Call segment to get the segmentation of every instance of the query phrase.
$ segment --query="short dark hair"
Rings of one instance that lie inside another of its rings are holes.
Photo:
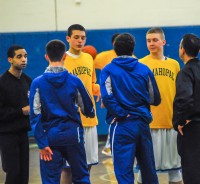
[[[52,40],[48,42],[46,46],[46,54],[47,54],[49,58],[52,62],[61,61],[61,59],[62,59],[65,52],[66,52],[66,48],[65,43],[59,40]]]
[[[75,24],[71,25],[68,29],[67,34],[67,36],[71,37],[73,31],[76,30],[82,31],[86,32],[85,28],[81,25],[79,24]]]
[[[181,43],[181,47],[183,47],[187,55],[191,57],[197,57],[198,54],[200,49],[200,39],[197,35],[191,34],[185,34],[182,39]]]
[[[115,41],[114,45],[114,49],[117,55],[118,56],[127,55],[132,56],[134,50],[135,44],[135,40],[134,36],[128,33],[125,33],[118,35]]]
[[[159,27],[154,27],[150,29],[149,29],[146,34],[146,35],[149,34],[155,33],[160,34],[163,38],[164,39],[165,39],[165,35],[163,29]]]
[[[7,57],[13,58],[15,55],[15,51],[18,50],[23,49],[25,48],[19,45],[13,45],[8,49],[7,53]]]
[[[112,40],[111,38],[112,44],[113,44],[116,38],[119,34],[120,33],[116,33],[112,35]]]

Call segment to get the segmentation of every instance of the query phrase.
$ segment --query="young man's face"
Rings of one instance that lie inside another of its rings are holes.
[[[18,49],[20,50],[16,50],[15,53],[14,57],[12,58],[9,57],[8,60],[11,64],[11,68],[12,67],[17,70],[21,70],[25,68],[26,68],[27,64],[27,53],[25,49]]]
[[[146,37],[147,47],[150,53],[158,53],[163,52],[163,47],[166,43],[166,42],[162,35],[158,33],[149,33],[151,34],[147,34]]]
[[[73,30],[72,33],[71,37],[67,36],[66,39],[70,46],[70,51],[75,51],[75,52],[79,51],[78,52],[82,50],[85,44],[86,40],[86,35],[85,31],[75,30]]]

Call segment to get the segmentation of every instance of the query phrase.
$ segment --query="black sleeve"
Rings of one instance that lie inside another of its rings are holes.
[[[186,121],[189,117],[191,113],[191,111],[189,110],[193,109],[194,104],[193,93],[193,84],[194,78],[191,71],[188,69],[186,70],[184,70],[180,71],[177,77],[176,86],[176,93],[173,105],[173,125],[175,130],[177,130],[179,124],[180,125],[185,125]]]

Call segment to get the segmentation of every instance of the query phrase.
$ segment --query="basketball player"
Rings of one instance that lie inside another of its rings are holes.
[[[161,104],[158,106],[151,106],[151,110],[153,115],[153,120],[150,125],[153,142],[155,162],[156,166],[156,170],[167,171],[169,176],[169,184],[182,184],[182,175],[180,169],[181,167],[180,158],[177,152],[177,146],[176,142],[177,138],[177,132],[173,130],[172,122],[173,102],[176,91],[175,86],[176,78],[178,73],[180,69],[179,65],[177,61],[170,58],[164,56],[164,46],[166,43],[164,32],[161,28],[152,28],[146,32],[146,39],[147,47],[150,53],[150,54],[139,60],[144,64],[145,64],[153,71],[161,96]],[[141,177],[140,172],[138,176],[138,183],[143,183]]]
[[[153,153],[152,139],[151,137],[149,124],[152,120],[152,116],[150,110],[150,104],[157,105],[160,103],[160,96],[156,82],[153,74],[147,66],[142,64],[136,59],[132,57],[135,44],[135,39],[131,34],[125,33],[118,36],[114,44],[114,49],[118,57],[113,59],[112,62],[104,67],[101,73],[101,91],[103,102],[105,106],[114,118],[110,129],[111,145],[113,160],[115,174],[119,184],[134,184],[134,177],[133,166],[135,156],[140,165],[144,184],[158,184]]]
[[[40,150],[40,171],[43,184],[60,184],[60,178],[63,167],[63,160],[64,158],[71,164],[72,177],[73,184],[90,184],[89,173],[87,168],[85,148],[84,149],[83,128],[81,121],[79,110],[87,117],[94,117],[94,111],[91,99],[81,80],[67,71],[63,66],[66,55],[66,46],[61,40],[53,40],[46,44],[46,52],[45,57],[49,64],[44,73],[44,74],[34,79],[30,91],[30,119],[36,141]]]
[[[72,24],[68,29],[66,39],[69,44],[69,49],[67,52],[67,56],[64,62],[64,65],[69,72],[77,76],[82,81],[89,93],[92,98],[93,104],[95,108],[95,102],[93,96],[94,95],[98,97],[97,100],[98,101],[100,97],[100,86],[96,82],[96,75],[93,62],[93,59],[91,55],[87,53],[83,53],[82,50],[86,42],[86,32],[85,28],[81,25],[77,24]],[[98,164],[98,149],[97,130],[96,125],[97,127],[98,122],[96,114],[94,118],[86,118],[81,113],[81,118],[84,129],[84,136],[86,153],[88,168],[89,172],[92,166],[93,165]],[[71,173],[69,168],[64,168],[62,173],[61,182],[63,184],[71,184]]]

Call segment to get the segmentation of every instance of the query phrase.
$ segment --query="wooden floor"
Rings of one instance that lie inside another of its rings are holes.
[[[101,141],[100,143],[99,141],[99,164],[92,167],[91,174],[91,183],[94,184],[117,184],[117,181],[116,181],[113,169],[112,158],[104,155],[101,152],[102,149],[105,143],[106,142]],[[39,163],[38,150],[36,144],[32,143],[30,145],[30,176],[29,183],[32,184],[41,184],[41,182],[39,170]],[[158,173],[159,181],[160,184],[168,184],[168,178],[166,173]],[[3,184],[4,183],[5,175],[1,168],[0,166],[0,183],[1,184]],[[135,176],[137,176],[137,172],[136,170]],[[0,161],[0,165],[1,167],[1,159]]]

